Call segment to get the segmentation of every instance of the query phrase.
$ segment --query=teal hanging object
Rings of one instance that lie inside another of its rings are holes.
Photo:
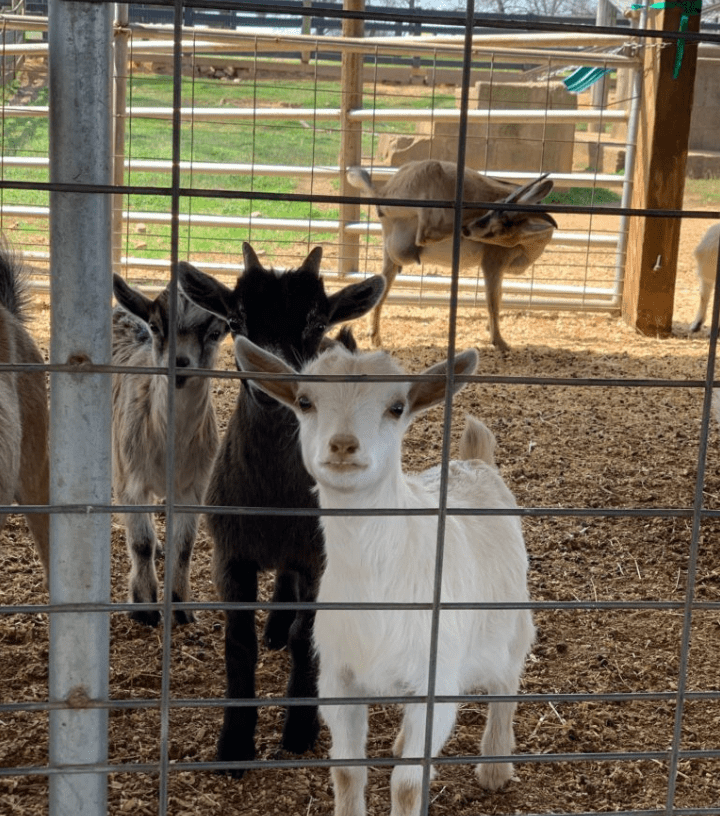
[[[702,0],[673,0],[673,2],[658,2],[650,4],[647,8],[654,9],[666,9],[678,8],[682,9],[682,13],[679,28],[679,32],[686,31],[690,16],[701,14]],[[684,39],[678,39],[676,46],[676,55],[674,67],[673,78],[677,79],[680,71],[684,49]],[[638,10],[645,8],[644,4],[636,4],[631,5],[631,9]]]
[[[612,69],[595,67],[580,67],[562,81],[565,86],[571,93],[580,93],[601,79],[605,74],[609,73]]]

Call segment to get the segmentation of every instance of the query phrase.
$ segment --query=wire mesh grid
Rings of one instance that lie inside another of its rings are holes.
[[[504,362],[486,361],[450,411],[432,413],[417,421],[406,442],[406,459],[415,469],[448,460],[463,410],[485,417],[498,437],[502,473],[521,502],[530,565],[531,598],[539,634],[526,670],[517,716],[517,777],[505,793],[483,793],[463,766],[483,761],[477,750],[486,698],[461,696],[457,733],[444,755],[433,758],[437,780],[424,779],[423,800],[432,813],[527,812],[718,813],[718,792],[713,772],[718,755],[716,739],[717,670],[713,659],[718,607],[714,541],[717,531],[717,481],[706,459],[712,447],[711,399],[718,312],[714,302],[710,344],[689,355],[674,341],[649,341],[650,352],[635,351],[625,362],[620,354],[563,353],[561,335],[551,370],[537,348]],[[185,628],[149,630],[127,621],[122,525],[113,523],[112,603],[49,604],[13,538],[24,538],[21,527],[12,526],[3,547],[5,582],[33,581],[34,587],[2,595],[2,644],[8,655],[0,713],[6,726],[0,776],[12,812],[43,812],[48,778],[96,771],[108,775],[109,811],[145,813],[227,812],[331,813],[326,732],[313,756],[277,755],[283,706],[298,703],[283,696],[287,656],[260,653],[257,699],[232,703],[261,707],[258,758],[242,765],[254,770],[240,782],[211,775],[223,696],[222,604],[212,598],[208,533],[200,533],[194,565],[193,592],[200,623]],[[340,201],[311,175],[303,192],[280,190],[274,177],[264,190],[251,171],[230,187],[226,175],[205,185],[192,170],[203,123],[181,122],[177,112],[161,126],[172,144],[158,151],[156,134],[145,148],[131,113],[128,128],[128,171],[123,208],[143,216],[124,220],[125,257],[147,241],[166,270],[168,256],[187,257],[202,268],[238,259],[241,240],[274,247],[262,261],[294,266],[320,236],[308,234],[315,208],[331,207]],[[90,704],[109,713],[109,750],[106,760],[71,768],[47,765],[47,711],[67,709],[68,701],[47,702],[47,616],[60,612],[109,613],[109,697]],[[481,326],[458,315],[458,290],[453,286],[437,331],[435,312],[396,309],[385,317],[401,326],[394,352],[415,370],[459,347],[475,343]],[[371,808],[389,809],[388,767],[405,762],[391,756],[390,747],[399,723],[395,705],[409,700],[400,693],[371,708],[369,760]],[[206,202],[243,202],[250,224],[218,236],[217,226],[183,228],[182,218]],[[292,238],[261,230],[262,206],[283,198],[303,207],[309,230]],[[211,80],[182,80],[185,31],[176,24],[172,78],[176,107],[189,86],[194,108]],[[239,385],[229,349],[224,350],[225,370],[214,372],[214,396],[226,422]],[[240,154],[249,166],[258,163],[264,123],[250,118]],[[140,174],[143,161],[169,161],[175,170],[170,188]],[[50,507],[54,513],[106,516],[120,506],[99,504]],[[25,188],[6,175],[1,190],[23,202],[29,188],[47,196],[46,176]],[[178,512],[218,509],[176,506],[171,488],[158,527],[171,527]],[[130,106],[141,102],[145,78],[131,56]],[[326,124],[315,120],[299,126],[313,141],[309,168],[319,161],[317,139]],[[231,143],[239,131],[231,125],[209,129],[210,141]],[[132,279],[151,285],[168,279],[148,266]],[[162,228],[152,224],[152,209],[175,216]],[[269,585],[263,584],[263,600],[242,607],[267,612]],[[176,607],[166,590],[161,607],[167,621]],[[286,128],[276,128],[284,150],[295,151]],[[436,512],[441,528],[454,511],[441,505]],[[222,508],[225,513],[265,513],[257,508]],[[15,245],[23,243],[5,219],[3,226]],[[192,144],[187,169],[181,163],[186,142]],[[619,214],[604,213],[616,234]],[[431,695],[429,707],[455,699]],[[438,604],[420,604],[438,619]],[[122,508],[130,512],[155,511],[151,506]],[[50,372],[68,371],[64,364],[50,364]],[[312,79],[312,94],[320,95],[319,79]],[[607,321],[596,331],[620,330]],[[94,366],[94,371],[110,373],[113,366]],[[19,668],[29,652],[29,671]]]

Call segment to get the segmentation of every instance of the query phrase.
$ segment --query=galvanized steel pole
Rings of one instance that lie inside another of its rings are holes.
[[[75,192],[51,192],[50,238],[51,260],[51,362],[78,365],[77,371],[51,374],[51,471],[50,500],[52,504],[108,505],[111,495],[110,448],[111,375],[83,373],[81,365],[111,362],[111,196],[83,193],[80,185]],[[50,615],[50,702],[64,702],[67,707],[50,712],[50,816],[105,816],[107,808],[107,774],[92,770],[94,763],[106,763],[108,750],[108,710],[93,708],[93,702],[108,700],[109,612],[68,613],[57,612]],[[50,182],[82,185],[111,183],[112,41],[113,4],[49,0]],[[51,515],[51,603],[110,602],[110,515],[84,514]]]

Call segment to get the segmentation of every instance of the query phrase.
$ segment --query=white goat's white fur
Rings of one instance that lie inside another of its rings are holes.
[[[699,331],[705,320],[710,299],[714,291],[718,259],[718,247],[720,240],[720,223],[711,225],[694,251],[699,289],[699,300],[698,311],[690,326],[690,331],[695,332]]]
[[[401,442],[413,416],[444,399],[446,381],[424,382],[284,382],[259,378],[254,382],[297,412],[304,465],[316,480],[321,508],[400,508],[404,510],[439,507],[440,467],[417,474],[404,474],[401,464]],[[432,602],[436,560],[437,518],[425,516],[338,516],[322,516],[326,542],[326,568],[320,583],[318,602]],[[352,610],[317,610],[314,633],[320,663],[319,698],[427,693],[431,622],[431,611],[358,609]],[[529,609],[441,610],[435,692],[440,695],[455,695],[483,689],[492,694],[516,695],[524,662],[535,634]],[[527,602],[527,559],[519,516],[450,515],[447,519],[442,577],[442,602]],[[494,436],[477,420],[469,416],[461,445],[461,460],[449,464],[448,507],[453,508],[516,508],[515,501],[493,464]],[[320,704],[332,736],[331,757],[337,759],[364,757],[367,732],[366,705],[332,706]],[[403,374],[402,369],[383,351],[357,356],[338,346],[326,352],[303,370],[312,375]],[[514,702],[489,703],[487,724],[480,748],[484,756],[506,756],[512,752]],[[363,816],[366,767],[333,767],[336,816]],[[417,816],[421,802],[421,765],[396,766],[391,779],[392,816]],[[406,705],[402,730],[395,743],[396,756],[417,757],[424,755],[425,705]],[[236,359],[245,370],[266,373],[291,373],[283,362],[238,336],[235,341]],[[439,703],[434,707],[432,751],[436,756],[454,728],[456,705]],[[482,786],[496,790],[512,777],[512,764],[508,762],[480,763],[476,772]],[[455,376],[474,372],[478,356],[471,350],[455,357]],[[446,375],[445,363],[429,368],[424,374]]]

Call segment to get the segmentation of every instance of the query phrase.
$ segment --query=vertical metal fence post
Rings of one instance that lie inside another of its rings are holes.
[[[88,506],[110,504],[111,375],[82,373],[82,364],[109,364],[111,355],[111,195],[76,191],[51,193],[50,243],[51,251],[51,363],[80,365],[78,371],[51,374],[51,503]],[[104,816],[107,808],[107,779],[105,773],[81,767],[108,761],[107,708],[92,708],[92,703],[108,700],[109,612],[53,612],[50,617],[49,693],[51,702],[64,702],[67,706],[50,712],[50,816]],[[51,0],[49,7],[50,175],[51,183],[108,185],[111,181],[112,4]],[[110,586],[110,514],[60,512],[51,515],[51,562],[50,603],[108,603]]]

